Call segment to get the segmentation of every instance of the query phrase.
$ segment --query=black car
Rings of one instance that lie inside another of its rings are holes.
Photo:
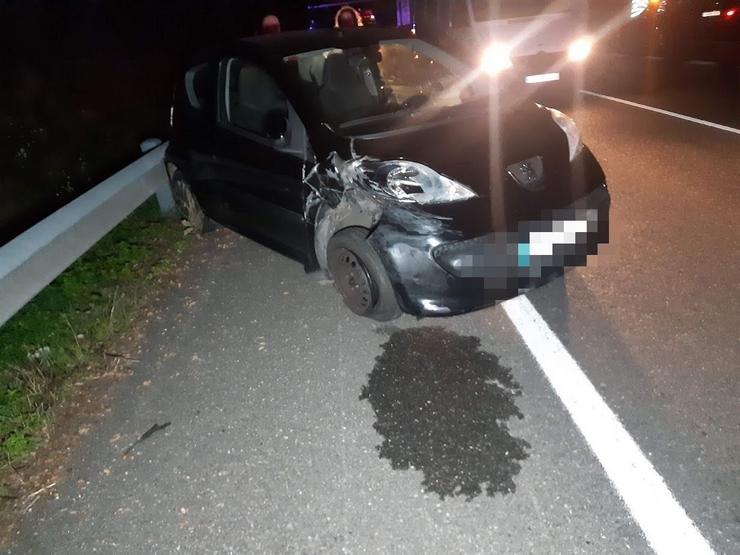
[[[177,205],[193,226],[202,231],[214,221],[245,234],[303,262],[307,271],[322,269],[329,273],[348,306],[358,314],[385,321],[405,312],[419,316],[456,314],[493,304],[542,283],[571,265],[582,265],[607,238],[610,199],[599,163],[582,143],[573,120],[561,113],[499,91],[495,83],[444,51],[402,30],[362,29],[327,29],[250,38],[208,53],[188,70],[175,96],[171,140],[165,157]]]

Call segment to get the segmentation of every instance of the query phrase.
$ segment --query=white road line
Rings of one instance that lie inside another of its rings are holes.
[[[584,94],[612,101],[634,107],[666,115],[694,123],[710,127],[731,133],[740,134],[740,129],[715,123],[686,115],[657,108],[622,99],[585,90],[579,91]]]
[[[643,531],[651,547],[659,554],[710,554],[714,551],[670,491],[667,485],[583,372],[525,295],[503,302],[504,309],[543,371],[634,518]]]

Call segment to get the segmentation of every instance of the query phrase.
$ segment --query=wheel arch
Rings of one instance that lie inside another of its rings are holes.
[[[317,209],[314,221],[313,234],[313,241],[314,253],[319,267],[325,270],[327,269],[327,251],[330,240],[341,231],[352,228],[357,228],[363,231],[366,238],[377,227],[383,212],[381,204],[367,193],[355,189],[351,189],[344,192],[340,201],[334,208],[323,201]]]

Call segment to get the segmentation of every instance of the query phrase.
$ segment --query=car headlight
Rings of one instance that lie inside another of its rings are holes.
[[[477,196],[475,192],[463,185],[438,173],[425,165],[419,163],[401,160],[382,162],[365,160],[362,164],[362,170],[365,175],[370,186],[403,202],[415,202],[423,205],[456,202],[472,198]]]
[[[503,71],[512,67],[512,63],[510,55],[510,47],[506,44],[495,42],[485,49],[481,58],[481,70],[490,75],[494,76]]]
[[[565,114],[553,108],[548,108],[553,120],[563,131],[566,135],[569,149],[569,157],[571,162],[579,155],[583,147],[581,134],[574,120]]]
[[[571,44],[568,50],[568,59],[573,62],[582,62],[590,55],[594,42],[592,38],[588,37],[580,37]]]

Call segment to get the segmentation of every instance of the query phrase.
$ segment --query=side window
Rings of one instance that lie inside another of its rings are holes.
[[[223,91],[223,109],[222,116],[226,122],[238,128],[269,139],[274,121],[287,120],[289,113],[288,102],[273,79],[265,72],[255,65],[233,58],[226,61],[225,72],[225,81]]]
[[[203,109],[206,99],[206,95],[208,83],[208,63],[203,63],[192,68],[185,73],[185,89],[188,101],[191,107],[198,110]]]

